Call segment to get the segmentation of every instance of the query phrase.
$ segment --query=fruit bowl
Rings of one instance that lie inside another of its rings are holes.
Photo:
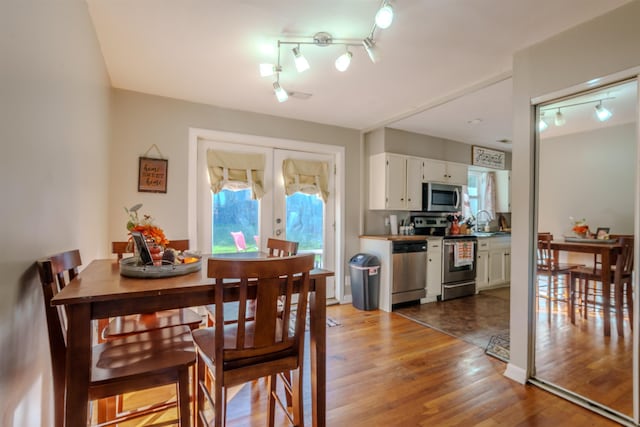
[[[200,256],[189,255],[188,260],[192,262],[186,262],[177,264],[145,265],[141,264],[139,257],[132,257],[124,258],[119,262],[120,266],[120,273],[122,276],[136,278],[164,278],[189,274],[200,270],[202,265],[202,260]]]

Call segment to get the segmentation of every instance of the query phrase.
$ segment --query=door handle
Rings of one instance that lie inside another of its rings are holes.
[[[280,236],[282,231],[280,229],[276,229],[275,232],[276,236]]]

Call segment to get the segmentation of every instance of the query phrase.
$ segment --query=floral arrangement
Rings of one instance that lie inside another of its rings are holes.
[[[576,234],[582,236],[584,236],[589,233],[589,227],[587,224],[586,219],[583,218],[579,220],[576,220],[572,217],[570,217],[570,221],[572,222],[572,231]]]
[[[137,204],[128,209],[125,206],[125,211],[128,215],[128,219],[126,227],[129,232],[136,231],[140,232],[149,239],[153,239],[155,243],[161,246],[166,247],[169,243],[162,229],[154,224],[154,219],[149,215],[144,214],[141,221],[139,217],[138,212],[142,206],[142,204]]]

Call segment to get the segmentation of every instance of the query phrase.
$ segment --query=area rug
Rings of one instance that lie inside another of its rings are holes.
[[[492,336],[485,350],[485,353],[498,359],[505,362],[509,362],[510,352],[510,339],[509,335],[503,334]]]

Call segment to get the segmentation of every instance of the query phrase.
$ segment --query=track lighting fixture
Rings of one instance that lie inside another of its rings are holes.
[[[596,103],[595,107],[594,107],[597,119],[602,122],[606,121],[612,117],[612,112],[603,106],[603,101],[614,99],[616,97],[608,97],[606,98],[598,99],[576,103],[563,105],[559,107],[550,107],[545,110],[544,107],[540,111],[540,119],[538,122],[538,129],[541,133],[548,127],[548,123],[543,118],[545,111],[556,110],[554,121],[555,126],[562,126],[567,122],[561,110],[577,106]]]
[[[388,1],[385,1],[381,7],[376,14],[375,18],[375,22],[378,27],[382,29],[388,28],[391,24],[393,20],[394,15],[392,6],[390,5]]]
[[[548,128],[548,124],[547,123],[544,119],[544,114],[543,110],[540,114],[540,118],[538,124],[538,128],[539,132],[542,132]]]
[[[300,49],[298,44],[298,47],[293,48],[292,50],[294,55],[296,68],[299,71],[297,72],[301,72],[305,71],[310,68],[310,66],[306,58],[301,54]]]
[[[560,108],[558,108],[557,113],[556,111],[554,122],[556,126],[563,126],[566,122],[566,121],[563,115],[560,110]]]
[[[602,101],[600,101],[598,105],[595,106],[595,109],[598,120],[602,122],[606,121],[612,117],[612,113],[606,108],[602,105]]]
[[[346,52],[338,57],[335,62],[335,66],[337,70],[343,72],[347,70],[350,64],[352,56],[352,54],[347,48]]]
[[[296,45],[292,49],[295,65],[298,72],[302,72],[310,68],[309,62],[301,52],[300,46],[304,44],[320,47],[324,47],[338,45],[345,47],[345,52],[338,57],[335,61],[335,66],[338,71],[343,72],[349,68],[353,54],[349,49],[350,46],[364,48],[372,62],[375,63],[380,60],[380,53],[376,45],[374,38],[376,29],[386,29],[391,25],[394,15],[394,11],[389,0],[383,0],[380,7],[376,13],[375,18],[370,34],[363,39],[351,39],[335,40],[328,32],[318,32],[309,40],[278,40],[278,58],[276,64],[264,63],[260,65],[260,76],[269,76],[276,75],[276,80],[273,84],[274,91],[281,103],[288,99],[288,93],[282,89],[279,83],[279,79],[283,69],[280,62],[281,45]]]
[[[288,95],[286,91],[281,87],[278,81],[277,81],[273,83],[274,92],[279,102],[284,102],[288,100]]]

